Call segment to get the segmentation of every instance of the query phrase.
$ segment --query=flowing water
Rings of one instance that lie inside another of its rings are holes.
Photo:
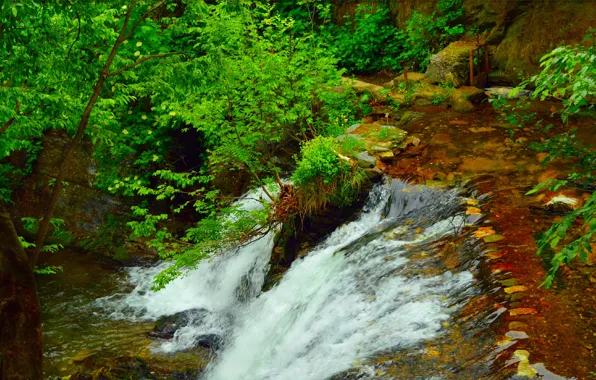
[[[337,229],[303,258],[294,262],[279,284],[265,292],[260,293],[269,265],[272,247],[272,233],[226,255],[201,264],[198,269],[175,281],[158,293],[150,291],[153,276],[167,267],[167,263],[146,267],[132,267],[110,281],[121,287],[104,292],[104,296],[83,306],[106,323],[121,324],[128,333],[138,337],[132,326],[142,326],[147,331],[147,325],[161,317],[186,311],[189,317],[170,340],[155,340],[147,346],[153,357],[179,355],[192,349],[201,336],[218,336],[222,342],[200,377],[205,380],[326,379],[332,376],[351,376],[346,371],[356,367],[361,371],[374,373],[381,368],[370,361],[405,351],[420,356],[425,352],[424,344],[445,340],[458,312],[473,297],[483,292],[474,275],[480,254],[464,229],[479,218],[465,214],[465,199],[458,189],[444,190],[417,186],[394,180],[375,187],[359,217]],[[259,207],[253,195],[241,202],[245,208]],[[439,373],[423,365],[420,372]],[[456,259],[456,265],[445,264]],[[466,259],[463,250],[473,259]]]
[[[594,331],[592,278],[596,276],[596,266],[584,266],[564,281],[571,286],[550,291],[538,288],[545,272],[541,259],[535,257],[534,233],[547,229],[554,217],[540,208],[539,200],[523,195],[538,182],[556,175],[557,171],[544,171],[536,154],[511,140],[490,108],[482,107],[470,114],[426,110],[425,119],[407,126],[409,132],[429,145],[404,155],[384,169],[387,174],[443,188],[435,189],[394,180],[374,188],[359,217],[334,231],[304,257],[296,260],[278,284],[263,293],[271,256],[272,235],[206,263],[158,293],[151,292],[152,277],[169,264],[123,268],[89,254],[67,251],[46,258],[43,264],[64,266],[64,273],[37,278],[43,308],[45,371],[50,380],[81,370],[91,373],[115,357],[141,357],[159,379],[243,380],[292,379],[350,380],[361,379],[505,379],[534,370],[546,378],[560,378],[546,370],[586,379],[592,371],[591,349],[596,346],[589,332]],[[172,339],[149,337],[157,321],[178,314],[184,317]],[[259,207],[257,191],[240,202],[247,208]],[[211,337],[212,348],[196,347]],[[532,141],[539,138],[529,131],[523,137]],[[491,196],[477,198],[475,190]],[[457,186],[468,182],[466,189]]]
[[[443,321],[447,320],[473,286],[474,278],[470,271],[446,272],[426,275],[412,272],[410,255],[425,249],[432,252],[434,244],[444,236],[458,233],[467,221],[459,210],[461,203],[456,191],[442,191],[419,187],[409,187],[403,182],[395,181],[389,185],[380,186],[374,190],[360,219],[339,228],[302,260],[295,263],[276,287],[263,294],[238,312],[234,329],[218,359],[208,369],[204,378],[216,380],[233,379],[323,379],[349,368],[357,361],[388,349],[406,348],[439,335]]]

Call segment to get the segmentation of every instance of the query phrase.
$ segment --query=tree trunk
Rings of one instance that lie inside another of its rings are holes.
[[[105,80],[109,73],[111,65],[117,53],[119,47],[126,37],[126,32],[130,19],[131,12],[135,5],[136,0],[132,0],[127,12],[125,20],[121,31],[113,46],[95,85],[91,96],[78,124],[77,131],[65,155],[54,183],[51,195],[43,216],[35,243],[35,247],[31,252],[29,259],[31,269],[35,267],[47,235],[49,231],[52,217],[63,185],[63,181],[69,169],[72,158],[82,139],[88,124],[89,119],[104,86]]]
[[[29,264],[28,259],[18,238],[10,216],[4,205],[0,203],[0,355],[0,379],[10,380],[17,379],[43,379],[42,364],[43,359],[42,350],[42,337],[41,312],[34,275]]]

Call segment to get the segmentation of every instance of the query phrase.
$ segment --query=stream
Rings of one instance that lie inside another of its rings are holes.
[[[400,361],[410,361],[410,370],[426,376],[442,376],[435,359],[422,361],[415,359],[434,355],[433,345],[453,344],[453,333],[463,321],[461,311],[470,301],[488,292],[488,288],[476,279],[483,249],[466,227],[478,222],[480,215],[466,215],[466,197],[461,189],[435,189],[388,179],[385,184],[374,186],[358,218],[339,227],[303,258],[296,261],[276,286],[261,294],[272,250],[272,233],[226,255],[201,264],[198,269],[175,281],[159,292],[151,292],[152,278],[169,264],[132,267],[120,272],[91,273],[80,267],[78,271],[98,281],[73,299],[63,291],[56,296],[42,295],[46,302],[46,359],[49,363],[49,375],[61,375],[74,364],[83,363],[91,357],[127,354],[145,358],[150,363],[164,359],[172,369],[196,365],[203,380],[311,379],[348,378],[376,378],[375,374],[389,374]],[[467,340],[469,363],[460,365],[472,377],[490,371],[492,359],[485,342],[495,340],[487,329],[499,313],[480,307],[467,324],[465,335],[482,337]],[[149,340],[146,335],[159,317],[185,312],[187,322],[176,330],[171,340]],[[197,342],[206,336],[218,338],[215,354],[205,355],[196,351]],[[242,202],[245,208],[257,207],[257,203],[250,197]],[[68,334],[71,342],[65,343],[56,337]],[[51,281],[42,287],[53,292]],[[86,336],[84,342],[73,337],[78,334]],[[202,359],[194,362],[188,360],[194,356]]]

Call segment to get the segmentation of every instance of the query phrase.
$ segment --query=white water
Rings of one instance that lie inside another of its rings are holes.
[[[165,262],[153,267],[134,267],[128,269],[128,279],[135,289],[128,294],[112,296],[96,300],[96,305],[111,312],[110,316],[115,319],[144,320],[156,320],[160,317],[194,309],[203,309],[209,312],[200,316],[200,324],[191,324],[177,330],[172,341],[161,344],[159,350],[173,352],[187,349],[193,346],[198,336],[208,334],[222,335],[230,329],[231,317],[235,312],[243,307],[244,299],[253,298],[260,293],[269,265],[273,243],[273,231],[266,236],[224,256],[219,256],[200,264],[198,268],[185,276],[177,279],[158,292],[151,291],[153,277],[168,267],[170,263]],[[264,195],[261,190],[248,192],[238,203],[246,210],[254,210],[262,206],[258,199]]]
[[[420,188],[405,192],[403,183],[395,182],[392,186],[376,189],[369,204],[369,209],[356,221],[339,228],[320,246],[292,266],[278,286],[263,294],[239,315],[234,333],[218,359],[204,377],[210,380],[244,379],[249,380],[277,379],[321,380],[349,368],[358,361],[386,349],[410,346],[436,336],[441,331],[441,322],[449,317],[450,294],[463,291],[472,284],[473,278],[470,272],[455,274],[448,272],[435,276],[411,276],[407,274],[410,250],[406,246],[428,243],[440,237],[457,231],[464,221],[462,216],[452,215],[438,221],[442,207],[448,208],[458,202],[454,193],[434,192]],[[420,211],[412,216],[431,219],[429,226],[419,233],[407,233],[405,224],[398,221],[408,213],[416,210]],[[382,219],[387,210],[389,215],[387,219]]]
[[[409,186],[395,180],[392,184],[375,187],[360,218],[336,230],[323,243],[304,258],[296,261],[278,285],[247,303],[239,301],[235,296],[236,290],[248,275],[252,294],[256,296],[263,282],[271,250],[271,238],[262,239],[240,250],[237,254],[202,264],[198,270],[175,282],[159,293],[149,292],[151,278],[160,268],[137,268],[130,271],[130,281],[137,286],[132,293],[117,301],[122,305],[113,317],[154,319],[160,316],[195,308],[210,310],[209,318],[178,330],[173,341],[162,345],[161,350],[174,351],[190,348],[195,336],[211,332],[224,335],[225,345],[202,378],[210,380],[324,380],[383,350],[409,347],[438,336],[441,332],[443,322],[456,310],[457,301],[474,283],[471,272],[430,271],[428,275],[420,269],[429,263],[409,257],[422,251],[432,258],[433,242],[444,236],[458,232],[465,221],[457,193]]]

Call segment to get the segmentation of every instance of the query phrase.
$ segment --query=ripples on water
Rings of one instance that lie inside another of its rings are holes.
[[[207,309],[207,316],[178,330],[172,340],[154,348],[159,351],[174,352],[190,348],[198,335],[214,333],[223,337],[225,343],[202,377],[209,380],[326,379],[380,354],[412,348],[441,336],[445,322],[479,291],[472,272],[474,265],[459,265],[449,269],[436,257],[445,241],[461,237],[463,227],[468,222],[460,193],[456,190],[431,189],[395,181],[374,188],[362,213],[358,219],[337,229],[304,258],[296,261],[277,286],[259,295],[268,268],[272,245],[271,234],[230,255],[217,258],[157,293],[150,292],[151,278],[168,264],[163,264],[150,268],[133,268],[128,271],[129,280],[135,288],[132,292],[103,298],[95,302],[115,319],[132,320],[154,320],[161,316],[192,309]],[[239,288],[243,288],[241,293],[251,297],[239,297]]]

